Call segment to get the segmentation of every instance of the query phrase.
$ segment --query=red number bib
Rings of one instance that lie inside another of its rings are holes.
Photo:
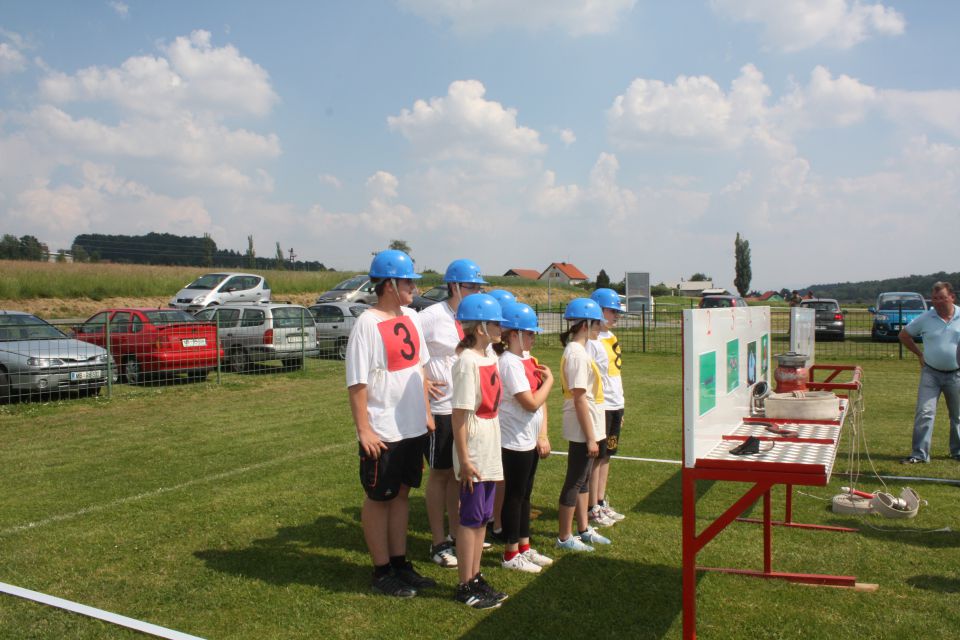
[[[502,391],[502,387],[497,364],[492,364],[479,367],[481,398],[481,402],[476,412],[476,416],[479,418],[489,419],[497,417]]]
[[[420,337],[412,319],[405,315],[400,317],[379,322],[377,326],[385,347],[387,359],[387,369],[391,372],[402,370],[419,364],[419,351]]]
[[[455,320],[455,325],[458,336],[461,341],[463,340],[465,336],[461,323],[457,320]]]
[[[539,390],[543,383],[541,373],[538,367],[538,363],[536,358],[531,357],[522,361],[526,377],[532,391]]]

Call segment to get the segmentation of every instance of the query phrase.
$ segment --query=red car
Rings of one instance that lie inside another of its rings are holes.
[[[200,321],[185,311],[173,309],[128,309],[103,310],[74,328],[75,338],[107,348],[129,384],[139,384],[159,374],[183,373],[192,379],[204,380],[223,355],[218,346],[217,330],[213,324]],[[105,343],[109,333],[109,346]]]

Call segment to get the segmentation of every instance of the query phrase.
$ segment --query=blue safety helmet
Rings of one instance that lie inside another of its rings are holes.
[[[368,276],[373,279],[421,279],[421,275],[415,273],[413,261],[404,251],[392,249],[379,252],[372,260]]]
[[[590,298],[598,304],[602,308],[611,309],[617,311],[622,311],[622,309],[619,296],[615,290],[608,288],[598,288],[591,294]]]
[[[501,289],[497,289],[487,292],[489,295],[494,297],[498,302],[502,306],[506,304],[516,302],[516,298],[514,294],[508,291]]]
[[[538,326],[538,318],[534,309],[525,303],[515,302],[502,305],[502,314],[504,319],[501,324],[503,328],[514,330],[531,331],[536,333],[540,333],[544,330]]]
[[[444,275],[443,281],[447,283],[464,283],[487,284],[487,282],[483,279],[480,268],[474,261],[467,259],[458,259],[450,263]]]
[[[601,308],[595,301],[589,298],[575,298],[568,303],[564,312],[564,318],[568,320],[593,320],[602,321],[603,319]]]
[[[457,320],[463,322],[476,321],[501,322],[504,320],[500,305],[494,297],[490,295],[481,293],[477,293],[464,298],[457,308]]]

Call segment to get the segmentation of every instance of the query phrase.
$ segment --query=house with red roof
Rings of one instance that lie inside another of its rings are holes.
[[[561,284],[577,285],[588,280],[588,276],[571,263],[561,262],[554,262],[538,276],[539,280],[548,280]]]
[[[513,268],[502,274],[506,277],[516,277],[524,279],[537,280],[540,275],[539,271],[532,269]]]

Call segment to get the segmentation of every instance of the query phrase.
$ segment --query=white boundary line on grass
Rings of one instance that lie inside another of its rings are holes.
[[[204,640],[197,636],[191,635],[92,607],[38,592],[0,582],[0,592],[15,596],[101,620],[148,634],[171,640]]]
[[[301,458],[323,453],[355,443],[351,441],[350,443],[335,444],[266,461],[192,480],[170,487],[163,487],[139,494],[122,498],[106,503],[86,507],[70,513],[55,515],[40,521],[26,523],[0,530],[0,538],[60,522],[71,520],[82,516],[153,497],[180,490],[196,485],[228,478],[264,468],[276,464],[287,462]]]

